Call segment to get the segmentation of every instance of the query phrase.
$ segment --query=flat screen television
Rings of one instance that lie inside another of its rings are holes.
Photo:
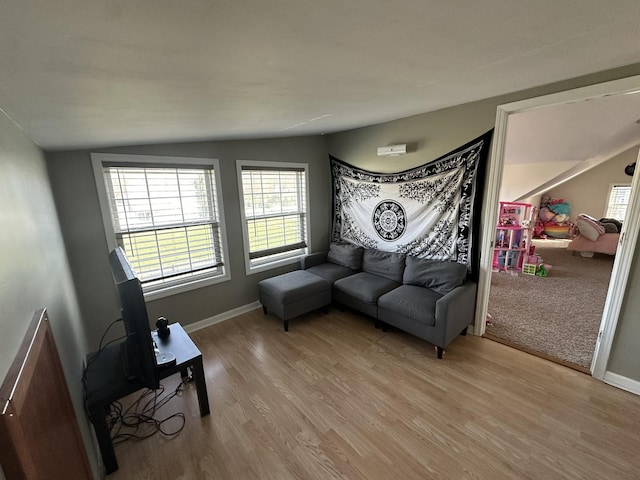
[[[141,283],[135,274],[122,248],[119,247],[110,252],[109,259],[112,272],[118,295],[122,317],[126,332],[126,338],[122,345],[123,363],[126,377],[131,380],[139,381],[146,387],[152,389],[159,389],[159,375],[154,347]]]

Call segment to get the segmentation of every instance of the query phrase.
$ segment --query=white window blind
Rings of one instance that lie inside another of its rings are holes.
[[[214,168],[208,165],[190,166],[177,166],[142,164],[114,164],[106,162],[103,166],[104,179],[115,237],[118,245],[122,247],[146,290],[179,283],[199,277],[223,275],[223,254]]]
[[[631,186],[624,184],[617,184],[611,186],[608,199],[607,207],[605,215],[606,218],[613,218],[622,221],[624,220],[631,193]]]
[[[299,256],[306,253],[307,241],[307,211],[306,172],[305,168],[281,166],[259,166],[242,164],[240,174],[241,192],[244,209],[245,235],[245,243],[248,247],[248,255],[250,266],[259,266],[283,259]]]

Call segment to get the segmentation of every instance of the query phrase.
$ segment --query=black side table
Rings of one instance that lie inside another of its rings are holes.
[[[93,424],[107,475],[119,469],[106,419],[106,414],[111,403],[139,390],[145,387],[139,382],[124,378],[122,360],[119,343],[104,349],[92,362],[86,373],[86,385],[87,389],[86,404],[91,421]],[[155,330],[152,334],[158,348],[161,353],[171,352],[176,358],[175,365],[159,368],[159,376],[161,380],[179,372],[186,377],[188,367],[192,369],[195,382],[200,412],[201,416],[207,416],[210,411],[202,358],[202,354],[179,323],[170,324],[170,336],[164,340],[159,339]],[[92,358],[95,354],[89,354],[86,359]]]

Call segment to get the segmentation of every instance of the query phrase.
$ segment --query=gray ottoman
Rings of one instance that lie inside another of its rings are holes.
[[[284,321],[284,330],[288,332],[288,320],[319,308],[325,307],[331,303],[331,282],[304,270],[298,270],[260,281],[258,284],[260,301],[265,314],[271,313]]]

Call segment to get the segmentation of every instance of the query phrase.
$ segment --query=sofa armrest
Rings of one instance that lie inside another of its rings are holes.
[[[435,320],[437,326],[442,335],[441,339],[443,347],[447,344],[461,333],[468,325],[472,324],[474,320],[476,300],[477,286],[475,282],[467,280],[464,284],[456,288],[436,301]]]
[[[326,262],[326,258],[327,252],[318,252],[303,256],[300,260],[301,268],[303,270],[310,268],[314,266],[319,265]]]

